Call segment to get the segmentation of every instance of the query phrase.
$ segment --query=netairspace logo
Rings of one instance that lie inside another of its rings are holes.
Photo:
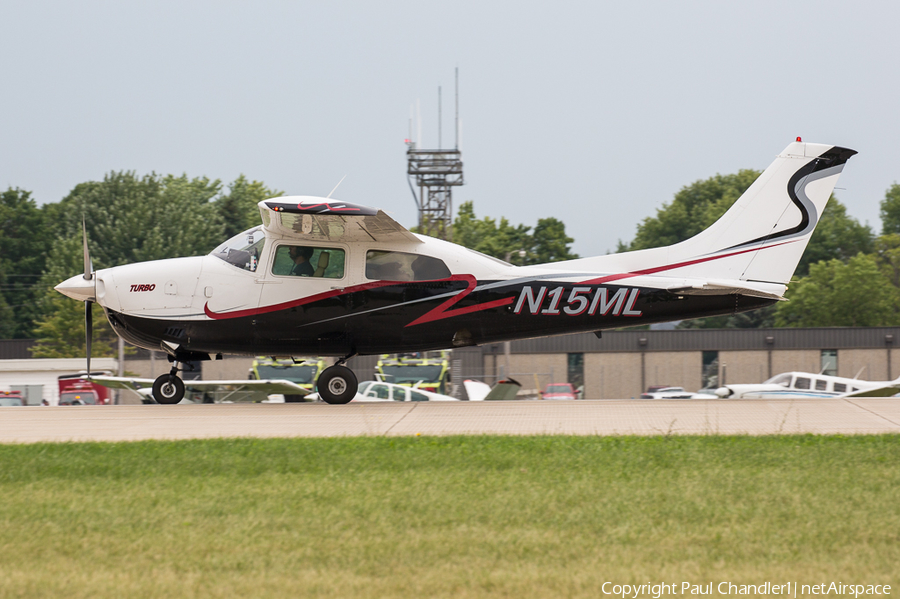
[[[716,583],[706,582],[698,584],[683,581],[679,583],[664,583],[622,584],[606,581],[601,588],[603,594],[623,598],[651,597],[658,599],[665,596],[680,595],[690,596],[711,595],[770,595],[790,597],[835,595],[856,597],[881,595],[886,596],[891,595],[891,585],[877,584],[852,584],[839,582],[824,582],[817,584],[805,584],[794,582],[773,583],[769,581],[759,584],[741,584],[724,581]]]

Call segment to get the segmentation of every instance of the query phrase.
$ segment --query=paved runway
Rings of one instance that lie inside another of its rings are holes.
[[[374,435],[531,434],[627,435],[704,434],[863,434],[900,433],[900,398],[840,400],[626,400],[393,403],[353,404],[341,406],[318,404],[260,404],[97,406],[0,408],[0,443],[83,441],[123,441],[153,439],[180,439],[226,437],[309,437]]]

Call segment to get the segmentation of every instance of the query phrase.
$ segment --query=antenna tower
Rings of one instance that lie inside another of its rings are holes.
[[[456,104],[455,141],[454,149],[441,149],[441,87],[438,88],[438,150],[419,149],[420,140],[407,139],[408,178],[411,190],[419,211],[418,233],[452,241],[452,187],[464,185],[463,166],[459,144],[458,91],[458,67],[455,73],[455,100]]]

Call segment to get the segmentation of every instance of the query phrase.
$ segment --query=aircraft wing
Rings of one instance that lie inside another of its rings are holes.
[[[138,391],[142,389],[152,387],[154,379],[150,379],[131,377],[93,376],[89,379],[86,377],[80,377],[84,380],[88,380],[108,388],[119,389],[128,389],[134,391]]]
[[[668,292],[684,295],[740,295],[785,301],[787,300],[775,289],[765,289],[762,285],[758,287],[750,286],[747,281],[722,282],[708,281],[706,282],[698,282],[692,285],[675,286],[667,288]],[[785,286],[777,285],[782,291]]]
[[[853,398],[876,397],[890,397],[900,393],[900,384],[896,383],[892,383],[877,388],[858,391],[849,393],[839,396],[839,398]]]
[[[281,235],[312,241],[368,242],[388,242],[423,243],[416,236],[381,210],[373,208],[330,199],[307,196],[287,196],[262,201],[258,204],[265,228]]]
[[[261,380],[236,379],[238,380],[184,380],[185,390],[198,391],[237,391],[241,390],[264,394],[304,395],[309,391],[290,381],[278,379]],[[129,389],[135,391],[152,387],[155,379],[130,377],[94,376],[91,381],[109,388]]]

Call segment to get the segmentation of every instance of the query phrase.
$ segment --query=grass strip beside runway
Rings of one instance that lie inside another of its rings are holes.
[[[166,442],[0,445],[0,596],[55,597],[308,597],[513,596],[518,597],[599,597],[603,581],[624,583],[728,580],[745,583],[838,580],[900,585],[900,436],[814,437],[466,437],[427,438],[253,439]]]

